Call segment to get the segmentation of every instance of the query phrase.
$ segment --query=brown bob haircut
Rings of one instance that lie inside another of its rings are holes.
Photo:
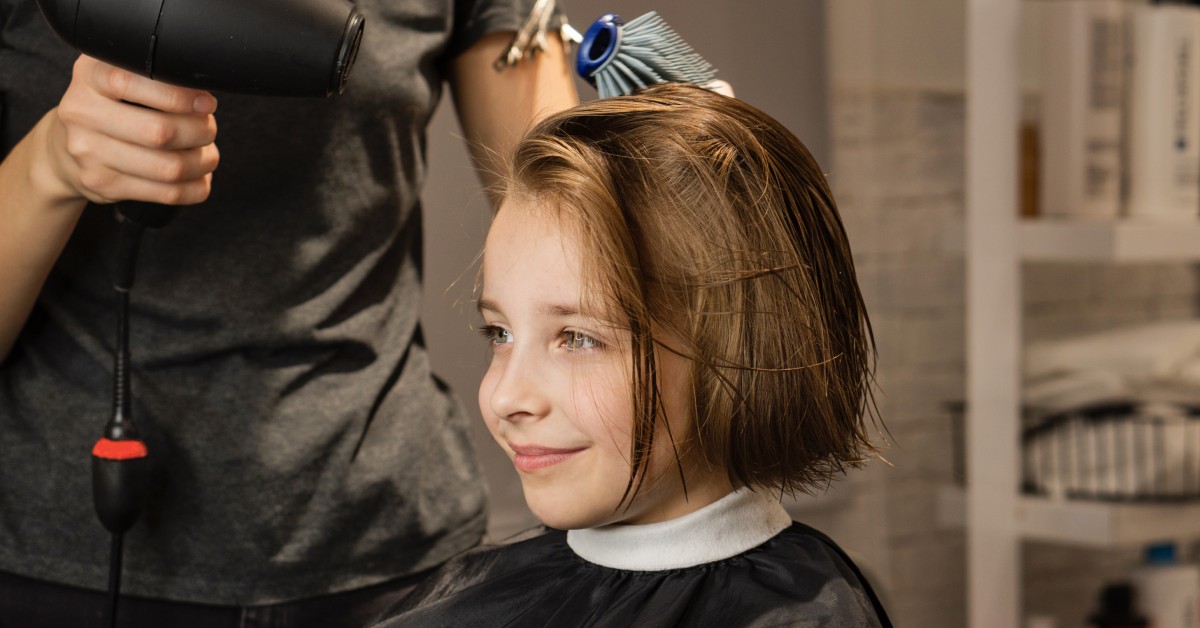
[[[875,450],[867,436],[866,417],[875,417],[873,397],[874,339],[857,282],[847,237],[823,173],[804,145],[779,122],[744,102],[692,86],[665,83],[632,95],[589,102],[544,120],[526,136],[515,151],[504,195],[527,198],[558,213],[560,221],[586,244],[581,252],[586,305],[632,335],[633,417],[629,499],[638,492],[653,448],[656,428],[665,426],[656,372],[656,347],[677,353],[691,362],[693,446],[688,448],[709,464],[724,466],[733,485],[791,493],[821,489],[848,466],[858,466]],[[685,473],[674,435],[670,435],[681,474]]]

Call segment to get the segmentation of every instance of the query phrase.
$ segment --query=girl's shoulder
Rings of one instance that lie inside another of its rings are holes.
[[[607,567],[584,560],[570,549],[564,532],[542,529],[500,545],[483,546],[463,554],[444,567],[400,608],[394,609],[382,626],[612,626],[807,626],[886,627],[891,625],[867,583],[848,556],[830,538],[805,525],[794,523],[763,544],[722,560],[675,569],[640,571]]]
[[[816,529],[794,521],[790,526],[761,546],[740,556],[746,575],[766,573],[775,574],[769,579],[753,577],[762,588],[769,590],[780,586],[782,597],[805,602],[797,606],[781,603],[780,608],[792,608],[805,614],[814,613],[845,618],[836,622],[811,624],[819,626],[879,626],[890,628],[891,624],[881,601],[866,577],[850,556],[832,539]]]
[[[502,579],[512,572],[551,558],[555,555],[553,548],[558,544],[565,546],[565,533],[542,526],[536,526],[499,541],[486,543],[461,553],[431,572],[406,596],[383,613],[380,625],[410,625],[385,620],[411,614],[414,610],[430,606],[449,598],[460,597],[486,584],[488,580]]]

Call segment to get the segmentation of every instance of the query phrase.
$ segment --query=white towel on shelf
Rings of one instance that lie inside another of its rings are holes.
[[[1139,399],[1153,391],[1153,398],[1160,399],[1171,391],[1200,390],[1200,321],[1186,320],[1127,327],[1066,339],[1031,343],[1024,352],[1024,401],[1033,408],[1057,410],[1120,398]]]

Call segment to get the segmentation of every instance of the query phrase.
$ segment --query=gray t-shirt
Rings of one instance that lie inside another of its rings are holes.
[[[485,528],[485,496],[459,403],[432,373],[417,318],[421,285],[422,233],[418,193],[425,175],[425,127],[440,96],[447,62],[488,32],[517,29],[534,0],[357,0],[367,22],[362,48],[344,95],[328,99],[278,99],[217,94],[220,160],[210,201],[186,210],[166,229],[146,232],[132,302],[134,415],[161,471],[142,519],[126,536],[123,593],[214,604],[262,604],[357,588],[430,568],[478,542]],[[110,413],[115,304],[111,284],[116,228],[111,208],[89,207],[46,284],[33,314],[0,371],[0,571],[96,589],[106,586],[110,539],[93,512],[89,453]],[[75,53],[51,34],[33,0],[0,0],[0,148],[6,153],[58,101],[68,81]]]

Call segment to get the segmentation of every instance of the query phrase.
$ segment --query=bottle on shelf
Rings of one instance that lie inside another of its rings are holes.
[[[1127,583],[1118,583],[1106,586],[1102,591],[1100,597],[1100,608],[1097,613],[1088,618],[1088,628],[1152,628],[1148,618],[1137,611],[1136,594],[1132,586]]]
[[[1145,563],[1132,573],[1131,579],[1140,607],[1146,614],[1155,628],[1200,628],[1200,608],[1200,566],[1178,562],[1175,543],[1159,543],[1147,546],[1145,554]]]
[[[1039,164],[1040,213],[1050,217],[1097,219],[1113,219],[1118,216],[1121,202],[1122,155],[1122,109],[1124,74],[1124,32],[1125,6],[1123,0],[1050,0],[1037,4],[1040,11],[1042,42]]]
[[[1130,6],[1126,122],[1128,181],[1126,213],[1130,218],[1148,221],[1196,221],[1200,215],[1200,8],[1195,2],[1155,2]]]

